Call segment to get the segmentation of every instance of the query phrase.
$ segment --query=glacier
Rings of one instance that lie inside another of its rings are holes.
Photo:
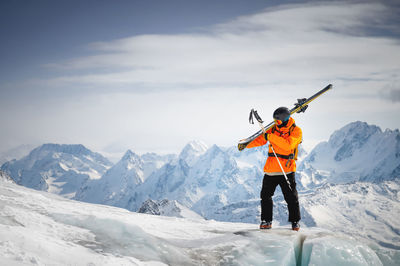
[[[7,265],[383,265],[379,258],[371,248],[345,235],[318,228],[303,229],[301,233],[282,227],[264,231],[257,230],[255,224],[220,222],[209,220],[166,217],[135,213],[120,208],[74,201],[46,192],[34,190],[17,185],[0,178],[0,265]]]

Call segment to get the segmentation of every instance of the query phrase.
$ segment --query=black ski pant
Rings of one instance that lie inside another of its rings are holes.
[[[288,179],[290,184],[290,189],[284,175],[270,176],[266,174],[264,176],[261,193],[260,192],[261,202],[261,220],[272,221],[273,215],[273,202],[272,197],[278,184],[280,185],[283,195],[288,207],[289,216],[288,220],[291,222],[296,222],[301,219],[300,215],[300,211],[298,198],[298,194],[296,189],[295,174],[294,172],[286,175]]]

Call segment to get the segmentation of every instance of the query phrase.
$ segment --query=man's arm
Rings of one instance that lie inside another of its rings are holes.
[[[259,136],[251,142],[248,144],[246,148],[251,148],[261,146],[266,144],[267,142],[266,137],[265,139],[265,134],[262,134]],[[269,133],[271,133],[271,129],[270,129],[266,132],[269,136],[271,135],[273,135]]]

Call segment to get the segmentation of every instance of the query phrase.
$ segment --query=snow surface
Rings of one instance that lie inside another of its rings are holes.
[[[254,224],[233,223],[165,217],[134,213],[118,208],[73,201],[48,193],[33,190],[0,180],[0,265],[7,265],[300,265],[383,265],[371,248],[346,236],[318,228],[304,229],[298,233],[282,227],[260,232]]]

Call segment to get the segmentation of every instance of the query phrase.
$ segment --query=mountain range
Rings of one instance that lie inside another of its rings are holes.
[[[187,144],[178,155],[136,154],[129,149],[118,163],[113,165],[101,155],[90,151],[82,145],[69,145],[47,144],[40,146],[21,159],[7,162],[1,166],[1,170],[8,175],[18,184],[39,190],[47,191],[77,200],[120,207],[133,211],[183,217],[182,213],[194,212],[206,219],[214,219],[220,221],[258,223],[260,212],[259,195],[263,176],[262,169],[268,153],[264,146],[238,152],[235,146],[226,148],[215,145],[208,147],[202,142],[194,141]],[[320,143],[308,154],[301,148],[296,177],[302,216],[301,224],[306,227],[317,226],[333,230],[337,230],[377,246],[382,254],[390,257],[399,256],[400,226],[397,222],[400,218],[400,130],[382,130],[376,126],[357,121],[346,125],[332,134],[328,141]],[[287,208],[281,192],[278,187],[274,197],[274,226],[287,224]]]
[[[136,212],[146,200],[176,200],[181,204],[197,212],[208,219],[222,218],[222,213],[229,211],[238,215],[232,215],[226,220],[243,220],[248,210],[244,206],[257,205],[263,174],[261,170],[267,156],[267,149],[259,147],[239,152],[235,147],[225,148],[214,145],[209,148],[201,141],[192,141],[185,146],[179,155],[160,155],[153,153],[139,155],[129,150],[124,155],[119,162],[114,165],[102,155],[91,151],[80,144],[76,145],[45,144],[32,150],[28,155],[18,160],[11,160],[1,165],[1,170],[6,173],[18,184],[39,190],[47,191],[78,200],[121,207]],[[387,130],[383,132],[379,127],[362,122],[353,122],[334,132],[328,141],[320,143],[308,154],[300,147],[300,158],[305,158],[298,162],[297,178],[299,191],[306,191],[328,184],[342,184],[360,181],[377,182],[398,180],[400,175],[400,130]]]

